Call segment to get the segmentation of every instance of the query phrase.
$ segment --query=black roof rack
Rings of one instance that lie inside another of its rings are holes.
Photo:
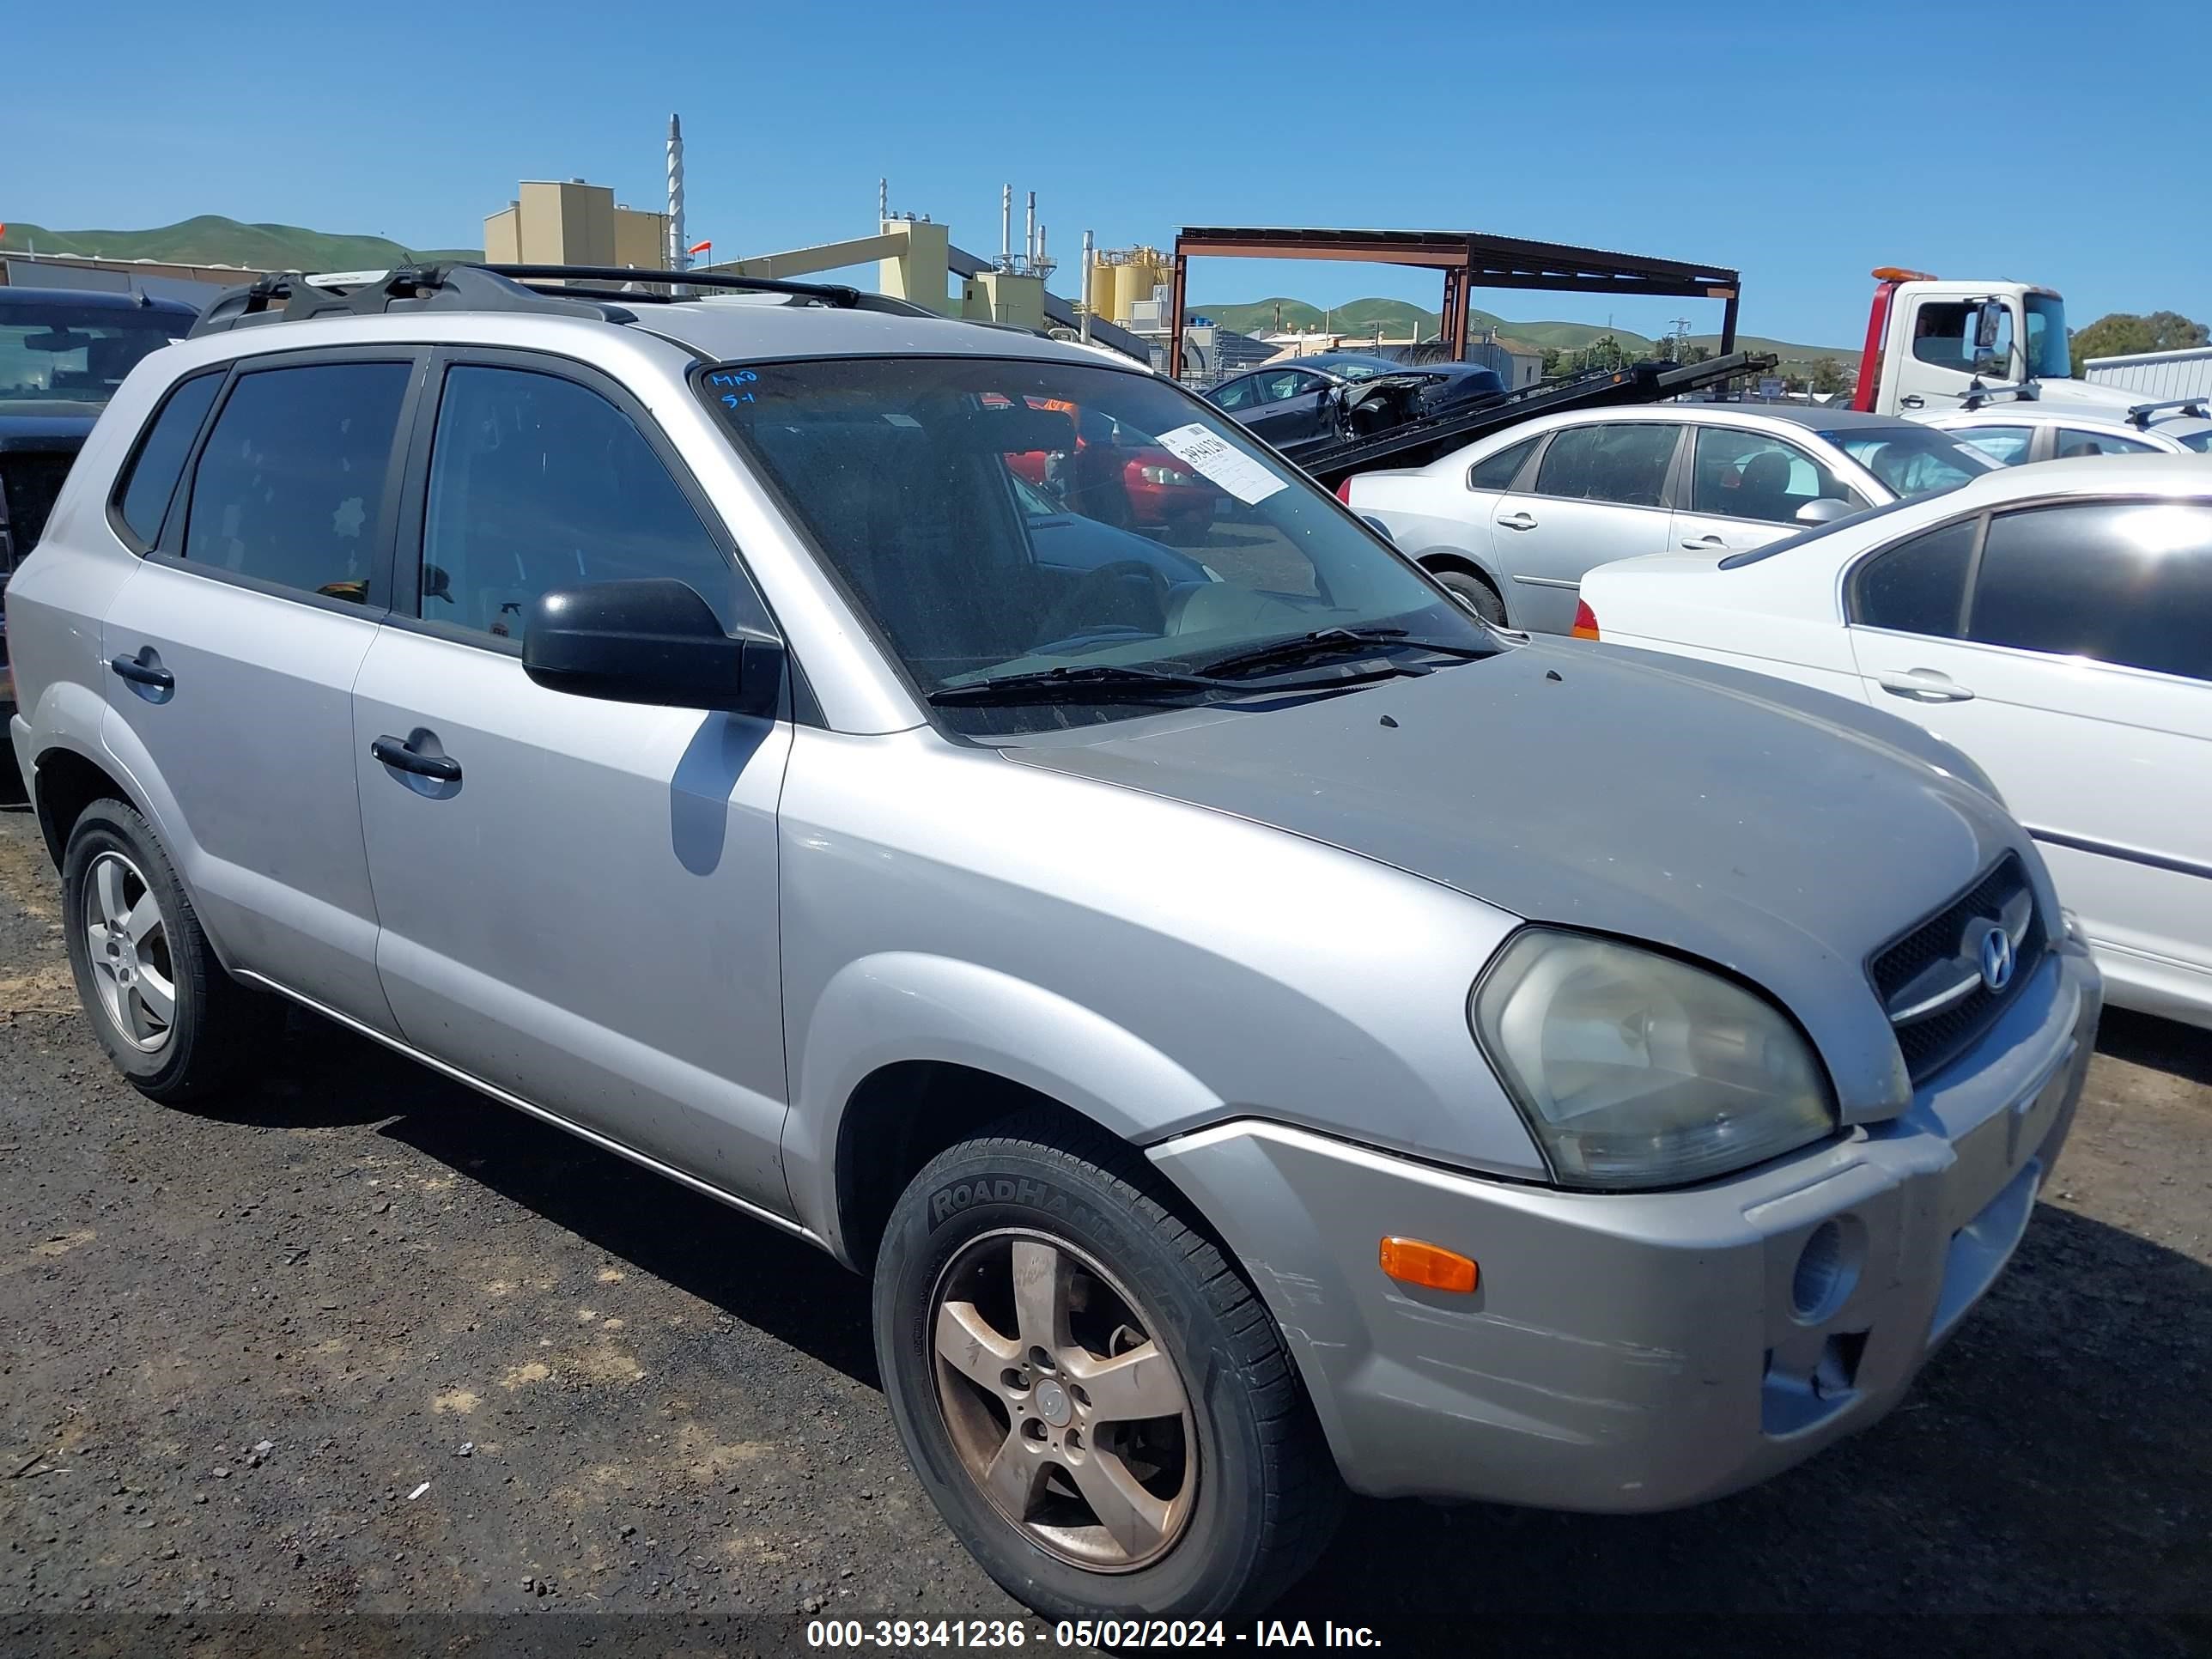
[[[295,271],[272,273],[216,296],[190,331],[192,337],[246,325],[421,310],[514,311],[574,315],[621,324],[638,320],[631,306],[672,303],[701,297],[691,290],[702,289],[775,295],[815,305],[920,316],[939,315],[909,301],[863,293],[848,286],[800,283],[713,271],[696,272],[609,266],[468,264],[413,264],[380,272],[313,275]]]
[[[2148,402],[2130,406],[2127,411],[2127,419],[2140,428],[2148,429],[2150,416],[2165,410],[2179,410],[2188,416],[2206,418],[2208,403],[2212,401],[2203,395],[2192,397]]]

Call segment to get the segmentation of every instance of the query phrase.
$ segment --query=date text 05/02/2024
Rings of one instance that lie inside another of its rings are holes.
[[[1221,1620],[1060,1620],[1048,1632],[1018,1620],[815,1620],[805,1627],[810,1648],[892,1650],[937,1649],[1018,1649],[1033,1644],[1059,1649],[1304,1648],[1379,1649],[1383,1643],[1370,1626],[1304,1620],[1255,1621],[1248,1626],[1233,1627]]]

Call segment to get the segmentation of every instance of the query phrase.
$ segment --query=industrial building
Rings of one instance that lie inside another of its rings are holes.
[[[670,215],[617,204],[612,189],[573,179],[564,181],[523,181],[507,207],[485,217],[483,229],[485,258],[493,264],[560,264],[661,269],[669,246]]]

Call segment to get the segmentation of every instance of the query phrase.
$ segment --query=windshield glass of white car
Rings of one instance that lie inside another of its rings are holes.
[[[1904,423],[1893,427],[1859,427],[1820,434],[1864,467],[1899,498],[1909,498],[1954,489],[2000,465],[1989,456],[1947,433],[1926,427]]]
[[[1144,714],[1164,705],[1340,686],[1350,678],[1437,669],[1498,649],[1497,639],[1308,480],[1260,447],[1227,417],[1158,378],[1054,361],[947,358],[800,360],[701,370],[696,380],[923,696],[947,723],[969,732],[1016,733]]]

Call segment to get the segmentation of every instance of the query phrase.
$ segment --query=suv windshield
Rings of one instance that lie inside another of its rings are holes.
[[[788,507],[939,718],[969,733],[1022,733],[1141,714],[1158,706],[1342,685],[1367,657],[1415,672],[1498,648],[1496,638],[1308,480],[1255,443],[1228,417],[1157,377],[1058,361],[921,358],[805,360],[702,370],[700,388],[780,489]],[[964,691],[985,680],[1006,680],[1005,699]]]
[[[132,367],[157,348],[185,333],[193,319],[169,309],[128,310],[56,303],[50,305],[0,307],[0,414],[27,404],[87,405],[91,410],[106,404]]]
[[[1987,454],[1939,429],[1902,423],[1897,426],[1854,428],[1820,434],[1870,472],[1901,500],[1956,488],[1999,465]]]

